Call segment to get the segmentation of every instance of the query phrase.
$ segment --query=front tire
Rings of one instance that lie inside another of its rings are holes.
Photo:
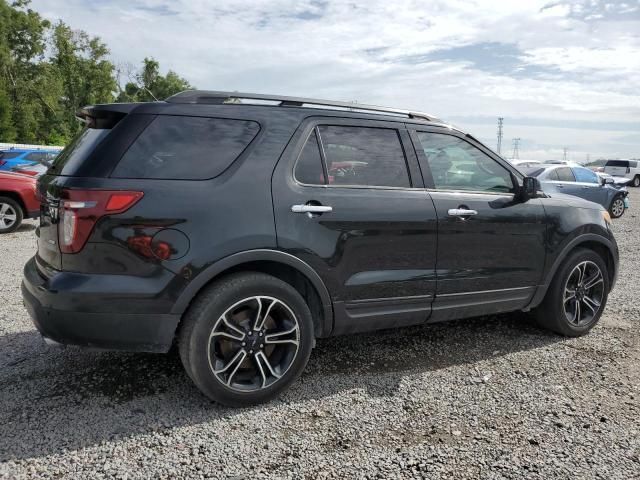
[[[635,187],[640,187],[640,175],[636,175],[632,181],[632,186]]]
[[[185,316],[179,335],[178,342],[181,359],[187,373],[201,391],[212,400],[228,406],[246,406],[266,402],[277,396],[299,377],[307,364],[313,345],[313,324],[311,314],[303,297],[290,285],[272,276],[260,273],[246,272],[227,276],[215,282],[199,295]]]
[[[589,332],[598,322],[606,305],[609,291],[609,279],[606,265],[602,258],[592,250],[584,249],[578,249],[568,256],[558,270],[541,305],[534,311],[537,321],[541,326],[564,336],[575,337],[581,336]]]
[[[610,205],[609,210],[610,215],[614,218],[620,218],[625,212],[624,198],[622,195],[618,195],[614,197]]]
[[[23,218],[23,211],[19,204],[14,200],[8,197],[0,197],[0,234],[9,233],[18,229],[22,222]]]

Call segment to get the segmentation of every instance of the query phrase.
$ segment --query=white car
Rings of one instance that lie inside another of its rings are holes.
[[[613,176],[603,172],[595,172],[602,180],[610,179],[612,180],[605,183],[612,183],[616,187],[620,187],[629,185],[633,180],[625,177]]]
[[[519,159],[515,160],[510,160],[510,163],[516,167],[526,168],[538,166],[542,164],[542,162],[535,160],[522,160]]]
[[[624,177],[630,180],[630,184],[635,187],[640,187],[640,161],[636,160],[608,160],[604,167],[604,172],[614,177]]]

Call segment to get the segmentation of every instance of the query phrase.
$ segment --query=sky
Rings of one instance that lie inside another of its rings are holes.
[[[111,59],[116,65],[139,64],[144,57],[154,57],[164,70],[173,69],[197,88],[311,97],[383,105],[428,112],[469,132],[495,150],[498,117],[504,117],[503,155],[511,159],[513,138],[520,138],[519,155],[521,159],[561,159],[566,147],[568,160],[583,162],[600,158],[640,158],[640,0],[619,1],[583,0],[568,1],[508,0],[367,0],[334,1],[326,0],[32,0],[32,7],[51,20],[61,19],[73,27],[101,37],[111,50]]]

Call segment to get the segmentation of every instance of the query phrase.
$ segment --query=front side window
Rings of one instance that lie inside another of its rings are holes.
[[[397,130],[391,129],[350,126],[320,126],[318,129],[325,157],[329,185],[360,186],[410,187],[411,184],[403,148]]]
[[[590,170],[585,168],[575,167],[577,168],[573,168],[573,172],[575,176],[577,182],[588,183],[599,183],[597,174]]]
[[[574,182],[576,181],[571,169],[572,168],[566,167],[562,167],[556,169],[558,180],[564,182]]]
[[[416,132],[430,169],[436,189],[490,192],[513,192],[513,184],[510,173],[506,168],[480,150],[469,143],[452,135],[424,132]]]
[[[194,180],[213,178],[222,173],[244,150],[258,133],[260,127],[256,122],[243,120],[197,117],[160,115],[152,121],[126,152],[111,176],[119,178],[140,178]]]

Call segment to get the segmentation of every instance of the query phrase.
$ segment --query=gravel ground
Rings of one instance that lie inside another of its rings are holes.
[[[600,325],[584,338],[566,339],[538,330],[520,313],[320,341],[302,378],[280,399],[258,408],[227,409],[208,402],[187,379],[176,355],[125,354],[45,347],[21,304],[20,285],[22,264],[35,252],[34,223],[25,224],[18,232],[0,237],[2,255],[0,322],[0,478],[184,478],[188,477],[235,478],[578,478],[627,479],[640,477],[640,349],[638,291],[640,283],[640,190],[631,191],[632,209],[614,225],[622,256],[620,277]]]

